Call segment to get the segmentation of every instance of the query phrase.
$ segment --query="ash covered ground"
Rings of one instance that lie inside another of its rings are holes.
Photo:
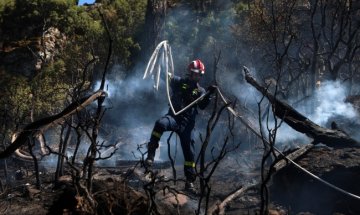
[[[8,160],[8,185],[2,179],[1,214],[76,214],[77,207],[82,207],[72,184],[72,180],[69,174],[62,176],[57,184],[53,180],[54,169],[41,166],[41,190],[35,188],[35,177],[32,164],[12,158]],[[343,194],[317,181],[290,165],[274,175],[270,185],[270,212],[274,214],[359,214],[358,200]],[[119,160],[116,167],[97,166],[94,176],[94,196],[98,203],[98,214],[146,214],[149,206],[149,200],[145,187],[150,183],[143,168],[132,161]],[[314,148],[297,160],[300,165],[322,178],[339,187],[355,194],[360,194],[360,187],[357,182],[360,178],[360,150],[356,148],[336,149],[320,146]],[[210,185],[212,189],[209,201],[209,208],[224,199],[231,193],[244,186],[258,183],[260,179],[260,170],[258,164],[262,156],[254,151],[247,150],[241,152],[238,156],[230,155],[223,159],[211,180]],[[170,180],[173,176],[173,169],[164,161],[154,169],[158,174],[159,181],[156,181],[152,189],[155,193],[154,200],[157,205],[157,209],[160,214],[194,214],[198,206],[198,196],[187,193],[184,189],[183,174],[181,165],[176,166],[177,179],[181,179],[175,184]],[[260,207],[260,198],[258,189],[249,189],[229,203],[225,210],[226,214],[258,214]],[[2,169],[0,178],[4,179],[4,173]],[[195,186],[199,189],[198,180]]]

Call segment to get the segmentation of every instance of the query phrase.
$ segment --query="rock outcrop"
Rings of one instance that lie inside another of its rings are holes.
[[[1,67],[7,71],[17,74],[26,75],[24,76],[31,77],[37,71],[41,69],[44,63],[51,62],[61,51],[65,44],[66,40],[65,35],[60,32],[57,28],[51,27],[44,32],[43,36],[39,36],[30,38],[24,38],[23,40],[7,42],[2,43],[2,46],[0,50],[0,63]]]

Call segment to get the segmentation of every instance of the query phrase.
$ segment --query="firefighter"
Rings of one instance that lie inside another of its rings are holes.
[[[184,157],[184,171],[186,179],[185,189],[196,192],[193,182],[196,180],[195,167],[195,153],[193,135],[193,131],[195,123],[195,119],[198,112],[197,106],[198,108],[203,109],[210,103],[210,95],[215,91],[216,87],[212,85],[208,87],[209,93],[200,100],[194,105],[185,111],[178,115],[175,115],[170,107],[167,114],[166,114],[155,122],[148,145],[148,153],[144,164],[148,167],[151,167],[154,161],[155,154],[156,150],[159,146],[159,141],[164,131],[173,131],[177,133],[180,139],[182,149]],[[200,86],[198,82],[205,73],[205,65],[198,59],[191,62],[188,66],[187,78],[183,78],[176,76],[169,76],[170,86],[172,92],[171,99],[175,112],[179,111],[198,98],[206,93],[205,89]]]

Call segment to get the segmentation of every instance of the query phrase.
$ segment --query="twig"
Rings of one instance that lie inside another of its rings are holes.
[[[225,209],[228,204],[232,201],[237,198],[241,195],[247,191],[251,189],[258,189],[260,185],[261,184],[257,184],[253,185],[249,185],[242,187],[229,195],[221,202],[216,204],[209,208],[208,213],[210,215],[212,215],[216,213],[220,215],[226,214],[225,213]]]

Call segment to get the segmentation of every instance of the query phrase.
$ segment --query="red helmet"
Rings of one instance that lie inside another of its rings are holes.
[[[188,70],[191,74],[191,72],[198,73],[202,75],[205,74],[205,67],[201,60],[197,59],[193,61],[188,65]]]

